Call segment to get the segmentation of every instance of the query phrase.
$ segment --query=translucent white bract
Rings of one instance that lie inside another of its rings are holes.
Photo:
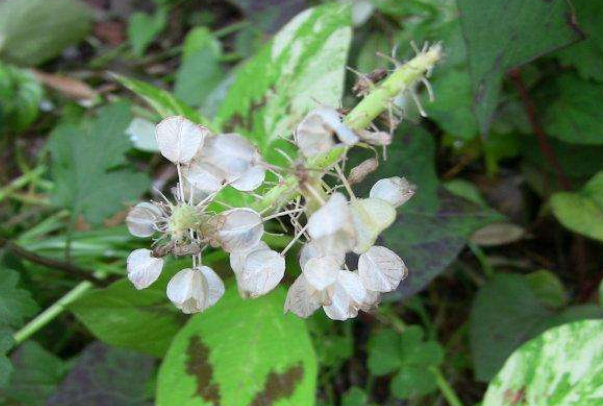
[[[186,164],[190,162],[202,146],[205,138],[210,133],[206,128],[198,125],[181,116],[175,116],[164,119],[156,127],[156,137],[158,148],[163,156],[175,164]]]
[[[400,257],[392,251],[382,246],[373,246],[365,253],[359,256],[358,269],[360,279],[363,285],[368,289],[379,292],[387,292],[395,290],[401,281],[407,275],[407,269],[404,263]]]
[[[131,209],[126,218],[126,222],[129,232],[136,237],[151,237],[156,231],[155,225],[157,220],[162,214],[160,209],[152,203],[146,202],[139,203]]]
[[[237,275],[237,282],[240,291],[252,298],[266,294],[275,288],[284,276],[285,268],[285,260],[278,252],[268,249],[259,249],[249,253],[245,258],[242,269]]]
[[[376,182],[371,189],[369,194],[371,198],[378,198],[387,201],[395,207],[399,207],[410,199],[415,194],[415,187],[408,182],[405,178],[397,177],[388,178],[382,179]]]
[[[156,281],[160,275],[164,262],[162,258],[156,258],[152,256],[152,252],[147,249],[138,249],[129,254],[127,261],[127,276],[138,290],[146,288]]]
[[[371,198],[367,199],[358,199],[351,202],[352,216],[357,238],[356,245],[353,250],[356,254],[361,254],[367,251],[375,242],[380,233],[391,225],[394,221],[396,216],[396,212],[393,206],[388,202],[384,200],[376,198]]]
[[[238,208],[227,211],[221,214],[221,226],[219,227],[217,235],[221,243],[223,249],[228,252],[241,251],[249,250],[260,242],[263,232],[263,224],[261,216],[256,212],[247,208]]]
[[[187,314],[200,312],[214,305],[224,293],[224,286],[221,280],[212,269],[206,266],[183,269],[176,274],[169,282],[167,288],[167,296],[173,304]]]

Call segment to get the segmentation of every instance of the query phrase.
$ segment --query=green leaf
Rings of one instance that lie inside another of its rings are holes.
[[[603,390],[603,321],[580,321],[551,329],[520,347],[507,361],[503,368],[489,386],[484,399],[484,405],[493,406],[511,406],[523,404],[541,404],[544,400],[547,406],[565,405],[597,405],[601,403],[601,394]]]
[[[593,312],[589,309],[583,309],[571,307],[558,311],[549,308],[532,289],[525,276],[508,274],[498,274],[479,290],[472,306],[470,318],[470,341],[476,379],[480,381],[488,381],[495,375],[509,355],[521,344],[525,341],[536,336],[547,328],[572,320],[587,318],[602,317],[602,312]]]
[[[399,347],[400,339],[398,334],[394,331],[390,329],[385,329],[373,334],[369,342],[367,365],[371,374],[377,376],[387,375],[398,370],[401,364],[399,353]]]
[[[586,34],[586,40],[558,52],[557,56],[563,65],[570,65],[575,67],[580,75],[585,79],[594,79],[603,83],[603,27],[600,23],[600,16],[603,15],[603,3],[589,0],[573,0],[572,3],[576,14],[577,20],[580,26]]]
[[[530,288],[542,303],[551,308],[559,308],[565,306],[567,303],[567,295],[564,286],[557,276],[550,271],[542,269],[531,273],[525,276],[530,287]]]
[[[252,22],[253,26],[270,33],[273,32],[306,7],[306,2],[302,0],[227,0],[231,3],[240,8],[243,12]]]
[[[71,305],[70,309],[83,324],[99,339],[108,344],[138,351],[158,356],[163,356],[167,350],[172,340],[186,320],[178,310],[166,299],[165,291],[169,278],[183,267],[181,261],[169,264],[162,272],[162,277],[147,289],[139,291],[134,288],[129,280],[125,279],[114,283],[108,287],[90,292]]]
[[[503,77],[507,70],[526,63],[533,59],[583,38],[583,34],[575,24],[570,4],[565,0],[534,1],[516,0],[458,0],[461,21],[468,54],[472,81],[473,97],[473,109],[482,134],[488,132],[499,98]]]
[[[53,160],[52,172],[57,185],[53,195],[56,203],[71,210],[74,216],[81,213],[91,224],[99,224],[106,218],[125,208],[127,203],[135,201],[148,187],[148,177],[141,173],[136,173],[129,169],[114,169],[126,165],[125,154],[132,144],[125,133],[131,119],[129,103],[120,102],[105,107],[100,110],[97,118],[87,125],[83,124],[79,126],[69,125],[60,126],[51,134],[50,147]]]
[[[28,406],[46,405],[48,398],[54,393],[66,370],[65,363],[53,354],[49,352],[36,342],[28,341],[21,345],[11,357],[15,369],[9,384],[2,392],[8,399],[21,405]]]
[[[391,382],[391,391],[394,397],[402,399],[409,399],[415,397],[423,396],[434,392],[437,388],[437,382],[435,376],[422,366],[411,365],[402,367],[398,373],[394,377]]]
[[[284,158],[275,151],[277,147],[291,152],[291,146],[279,137],[289,137],[297,124],[307,112],[321,103],[337,107],[343,95],[346,59],[351,37],[349,8],[340,4],[328,4],[307,10],[298,15],[279,32],[270,43],[240,69],[216,117],[220,126],[239,132],[253,140],[259,147],[268,163],[282,163]]]
[[[167,23],[168,14],[166,8],[159,8],[153,16],[142,12],[136,12],[131,15],[128,26],[128,36],[134,52],[138,57],[143,56],[146,49],[164,29]]]
[[[442,129],[453,136],[467,140],[474,138],[479,133],[478,126],[472,111],[471,79],[469,73],[463,70],[451,69],[442,74],[435,77],[433,83],[435,98],[433,102],[426,101],[424,104],[430,118],[434,120]]]
[[[223,69],[220,64],[221,52],[221,47],[219,42],[207,28],[203,27],[198,27],[191,31],[187,36],[185,40],[182,63],[177,72],[174,92],[176,96],[189,105],[198,107],[202,105],[214,89],[220,84],[224,77]]]
[[[0,269],[0,327],[6,326],[16,328],[20,327],[26,318],[35,314],[38,310],[38,306],[32,298],[30,293],[24,289],[18,288],[19,277],[19,273],[10,269]]]
[[[124,86],[144,99],[157,113],[162,118],[177,115],[181,115],[199,124],[211,127],[209,120],[205,118],[197,111],[167,91],[141,81],[124,77],[124,76],[113,74],[113,77]]]
[[[16,132],[20,132],[24,130],[38,118],[39,106],[43,96],[43,88],[29,70],[25,70],[9,65],[0,64],[0,103],[2,107],[0,118],[6,121],[6,126]],[[2,128],[0,128],[0,133],[2,132]]]
[[[569,143],[596,145],[603,144],[603,113],[600,108],[600,102],[603,97],[603,84],[598,84],[586,81],[572,74],[565,74],[555,78],[559,94],[552,102],[548,99],[543,121],[544,129],[549,135]]]
[[[413,198],[399,209],[395,224],[382,234],[386,245],[400,255],[408,267],[410,276],[400,284],[399,290],[405,298],[423,289],[431,280],[444,271],[447,266],[455,259],[473,233],[480,228],[503,217],[490,209],[482,207],[453,195],[445,190],[438,181],[435,169],[435,144],[431,135],[419,127],[404,123],[396,132],[393,143],[388,149],[388,160],[383,163],[375,174],[367,178],[360,189],[367,192],[377,179],[392,176],[403,176],[417,186],[417,192]],[[362,157],[357,155],[354,162],[360,162]]]
[[[94,342],[85,348],[77,360],[74,366],[60,386],[56,394],[49,399],[47,406],[87,405],[136,406],[146,406],[152,402],[146,388],[154,373],[154,358],[127,350],[113,348],[98,342]]]
[[[603,241],[603,171],[596,175],[578,192],[566,192],[556,193],[551,199],[552,212],[562,225],[575,232],[597,240]]]
[[[59,55],[65,48],[82,40],[89,31],[91,24],[91,13],[83,2],[74,0],[8,0],[0,4],[0,59],[21,65],[38,65]]]
[[[0,388],[4,388],[8,383],[11,375],[13,371],[13,367],[10,361],[6,355],[7,353],[12,347],[14,345],[13,334],[12,330],[6,327],[0,326]]]
[[[235,288],[230,286],[221,300],[206,312],[193,316],[187,324],[175,338],[160,368],[157,392],[157,406],[213,405],[218,404],[233,406],[287,404],[299,406],[314,405],[316,384],[317,364],[304,321],[290,314],[283,315],[284,290],[278,289],[266,296],[251,300],[242,300]]]
[[[368,396],[365,391],[358,387],[353,386],[343,395],[342,400],[342,406],[366,406],[368,403]]]

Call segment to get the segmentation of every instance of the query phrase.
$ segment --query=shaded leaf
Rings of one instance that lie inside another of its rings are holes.
[[[83,2],[75,0],[9,0],[0,3],[0,56],[3,60],[22,65],[38,65],[59,55],[66,47],[78,43],[90,30],[91,14]]]
[[[559,93],[553,101],[547,100],[547,108],[544,114],[543,125],[547,134],[569,143],[596,145],[603,144],[603,113],[600,108],[600,102],[603,98],[603,85],[585,81],[572,74],[565,74],[556,78],[556,83]]]
[[[503,368],[489,386],[483,403],[492,406],[512,406],[522,404],[537,404],[546,399],[546,405],[596,405],[601,403],[601,394],[603,390],[603,321],[580,321],[551,329],[520,347],[507,361]]]
[[[308,111],[322,103],[332,106],[338,106],[343,93],[346,60],[351,36],[349,8],[338,4],[328,4],[304,11],[292,20],[254,57],[241,67],[217,115],[219,125],[240,132],[254,141],[269,162],[282,162],[283,158],[274,150],[277,146],[291,152],[291,145],[278,137],[290,137],[294,127]]]
[[[283,315],[284,290],[278,289],[264,297],[246,301],[241,298],[232,285],[216,306],[194,316],[175,338],[163,362],[159,373],[157,395],[157,406],[186,405],[261,405],[292,404],[301,406],[314,404],[317,364],[304,321],[290,314]]]
[[[154,361],[152,357],[126,350],[113,348],[98,342],[89,345],[79,356],[74,366],[65,379],[60,385],[56,394],[49,399],[48,406],[74,406],[87,405],[110,406],[147,406],[152,404],[146,390],[147,382],[152,378],[154,371]]]
[[[38,309],[38,306],[32,298],[30,293],[26,290],[17,287],[19,280],[19,273],[10,269],[0,269],[0,327],[12,327],[16,328],[21,326],[27,317],[34,315]]]
[[[24,406],[45,405],[49,397],[54,393],[66,370],[65,364],[62,360],[46,350],[36,342],[28,341],[23,344],[12,354],[11,359],[15,369],[10,381],[8,387],[3,390],[3,394],[10,400]]]
[[[231,3],[239,7],[243,12],[253,23],[261,29],[270,33],[274,32],[306,7],[306,0],[227,0]]]
[[[358,387],[354,386],[348,390],[343,396],[342,401],[342,406],[366,406],[368,403],[368,396],[365,391]]]
[[[125,133],[131,119],[128,103],[121,102],[102,108],[99,112],[98,117],[86,126],[85,123],[78,126],[70,125],[59,126],[52,134],[50,140],[50,148],[53,160],[52,171],[56,184],[54,198],[56,203],[71,210],[73,215],[82,214],[91,224],[99,224],[106,218],[125,208],[127,204],[135,200],[148,186],[148,178],[143,173],[136,173],[129,169],[114,169],[126,165],[124,153],[130,148],[131,144]]]
[[[573,307],[558,311],[549,308],[531,288],[525,277],[521,275],[498,274],[479,290],[472,306],[470,318],[470,342],[476,379],[480,381],[488,381],[496,374],[510,354],[525,341],[536,336],[547,328],[577,319],[602,317],[603,313],[585,309],[577,310]]]
[[[99,339],[109,344],[158,356],[163,356],[167,350],[172,340],[186,320],[182,315],[166,298],[165,291],[169,278],[179,270],[183,268],[182,262],[173,262],[163,269],[161,278],[148,288],[140,291],[135,289],[129,280],[125,279],[119,281],[106,288],[93,291],[87,294],[72,304],[69,308],[83,324]]]
[[[547,270],[542,269],[531,273],[525,276],[530,288],[540,301],[542,303],[550,308],[561,308],[567,304],[567,294],[562,283],[555,274]]]
[[[153,16],[142,12],[133,13],[130,17],[128,28],[128,36],[134,52],[139,57],[143,55],[146,49],[163,30],[167,23],[167,10],[164,8],[159,8]]]
[[[466,42],[472,81],[473,97],[473,109],[482,134],[487,134],[493,115],[498,103],[503,77],[508,69],[524,64],[541,55],[582,39],[583,35],[575,23],[570,4],[565,0],[530,1],[518,0],[496,0],[485,2],[481,0],[458,0],[458,4],[464,37]]]
[[[0,326],[0,388],[4,388],[8,384],[13,368],[11,362],[7,356],[6,357],[7,352],[11,349],[14,343],[12,330],[6,327]]]
[[[564,192],[556,193],[551,199],[551,204],[554,215],[565,227],[575,232],[597,240],[603,241],[603,172],[598,172],[579,192]]]

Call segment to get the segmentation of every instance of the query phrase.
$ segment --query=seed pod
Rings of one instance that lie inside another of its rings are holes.
[[[359,137],[360,136],[361,140],[369,144],[379,146],[387,146],[391,144],[393,139],[392,135],[390,133],[383,131],[375,131],[363,130],[358,132]]]
[[[364,161],[357,166],[351,169],[348,179],[350,185],[361,183],[366,177],[377,169],[380,163],[375,158],[371,158]]]

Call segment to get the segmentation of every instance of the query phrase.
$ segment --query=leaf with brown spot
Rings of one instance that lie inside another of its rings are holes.
[[[263,297],[252,300],[242,300],[232,284],[217,304],[203,313],[193,316],[187,324],[176,336],[162,363],[158,377],[157,406],[216,406],[220,405],[237,406],[268,406],[276,404],[288,404],[298,406],[314,406],[317,369],[317,362],[304,321],[291,314],[283,314],[285,291],[280,288]]]

